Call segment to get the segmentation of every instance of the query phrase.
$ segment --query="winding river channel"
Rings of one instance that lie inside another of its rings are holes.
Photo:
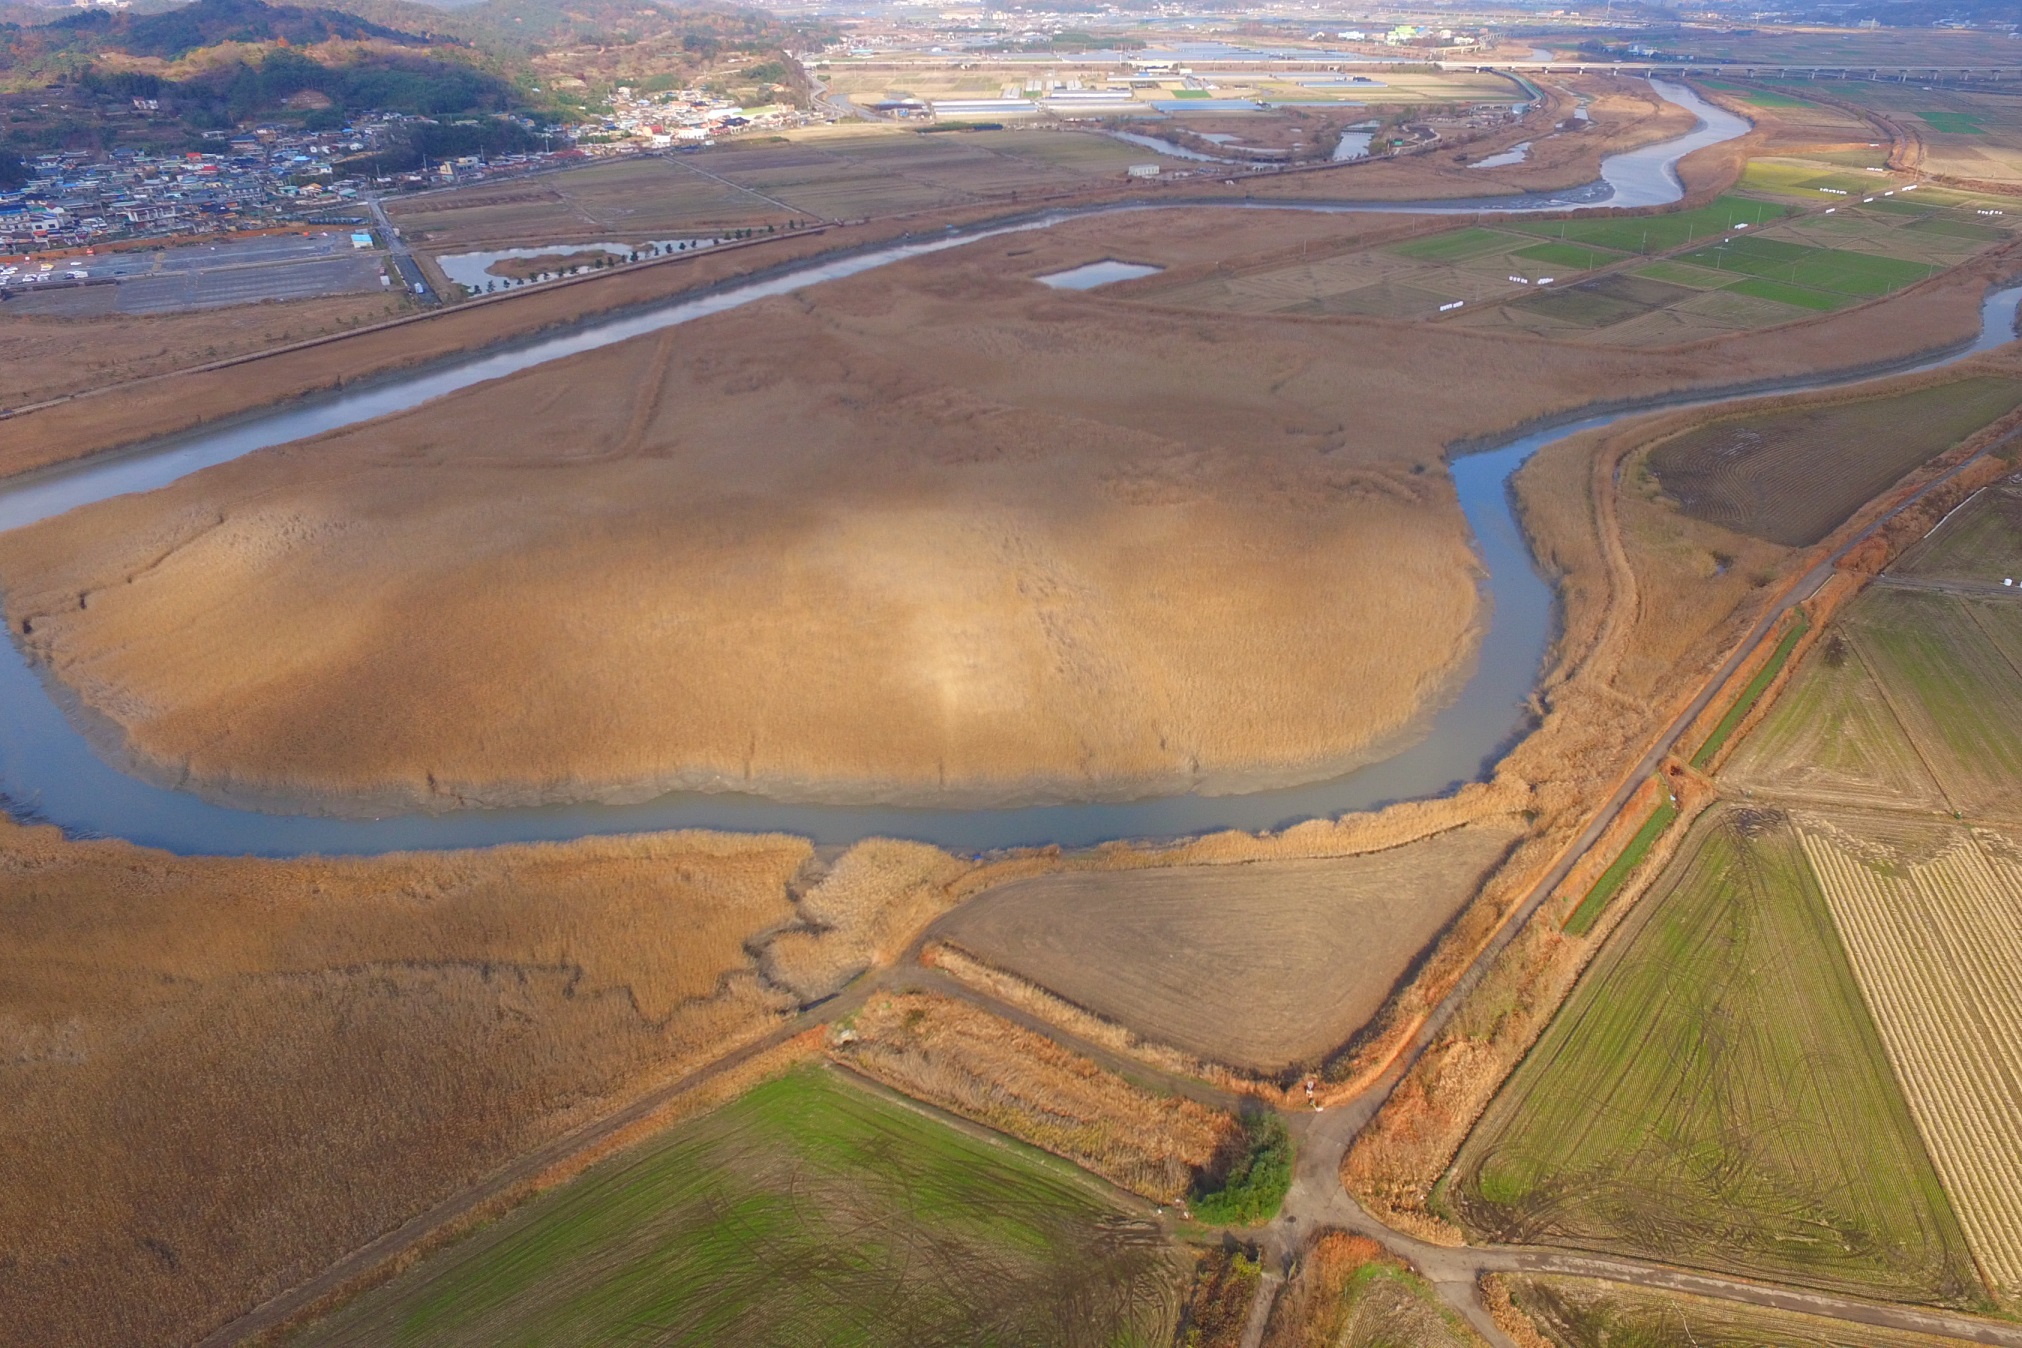
[[[973,809],[800,805],[726,793],[674,793],[642,804],[463,810],[358,818],[238,810],[129,776],[98,755],[12,641],[0,646],[0,795],[15,816],[54,823],[76,836],[113,836],[182,853],[274,855],[381,853],[684,828],[791,832],[836,845],[874,834],[918,838],[961,852],[1048,842],[1077,846],[1120,837],[1174,836],[1221,828],[1263,829],[1438,793],[1480,776],[1522,730],[1554,625],[1552,588],[1539,574],[1512,512],[1510,477],[1539,447],[1657,407],[1709,405],[1752,395],[1757,389],[1671,400],[1654,398],[1563,421],[1454,458],[1451,470],[1485,570],[1486,629],[1471,678],[1418,740],[1393,756],[1332,780],[1248,794],[1168,796],[1126,802]],[[405,410],[459,389],[776,295],[989,238],[1043,229],[1089,213],[1165,208],[1125,205],[1055,215],[866,250],[687,300],[591,322],[576,329],[120,453],[36,473],[0,485],[0,530],[16,528],[108,497],[159,488],[201,469],[259,450]],[[1600,181],[1572,192],[1433,203],[1227,203],[1247,209],[1471,215],[1671,204],[1684,195],[1675,168],[1685,154],[1744,135],[1749,125],[1677,85],[1653,81],[1661,96],[1698,114],[1700,126],[1687,136],[1608,158]],[[2013,339],[2021,285],[1989,295],[1978,340],[1917,367],[1932,368]],[[1778,392],[1820,389],[1873,376],[1868,372],[1778,382]]]

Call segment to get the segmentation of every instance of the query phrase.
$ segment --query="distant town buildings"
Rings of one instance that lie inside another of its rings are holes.
[[[714,97],[699,88],[645,93],[621,84],[606,102],[611,112],[599,121],[571,128],[579,144],[589,145],[614,139],[628,140],[648,148],[711,144],[717,135],[747,130],[799,126],[816,119],[791,107],[777,104],[748,108]]]
[[[244,132],[206,132],[207,149],[157,155],[125,146],[111,151],[71,151],[34,156],[26,162],[32,176],[20,188],[0,192],[0,254],[82,247],[112,240],[208,233],[264,226],[363,209],[353,199],[370,188],[418,187],[518,172],[579,153],[565,134],[553,151],[485,158],[470,156],[380,178],[358,177],[352,165],[385,142],[392,127],[406,117],[371,117],[337,130],[312,132],[291,126],[264,127]]]

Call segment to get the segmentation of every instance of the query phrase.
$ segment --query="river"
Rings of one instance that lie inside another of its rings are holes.
[[[1393,756],[1335,779],[1284,789],[1222,796],[1182,795],[1112,803],[969,809],[797,805],[732,794],[677,793],[637,805],[584,805],[345,818],[234,809],[127,775],[98,755],[12,641],[0,656],[0,794],[16,817],[51,822],[78,836],[115,836],[177,852],[262,855],[367,854],[684,828],[792,832],[834,845],[877,834],[921,839],[961,852],[1048,842],[1077,846],[1120,837],[1174,836],[1221,828],[1262,829],[1442,792],[1481,776],[1521,731],[1553,628],[1552,588],[1538,573],[1511,509],[1510,476],[1544,444],[1656,407],[1707,404],[1731,399],[1704,396],[1690,403],[1656,400],[1557,424],[1454,459],[1451,471],[1484,566],[1487,625],[1473,675],[1418,741]],[[1047,228],[1090,212],[1067,212],[1001,226],[892,245],[825,261],[709,295],[597,321],[580,328],[125,452],[0,482],[0,530],[15,528],[112,496],[162,487],[196,470],[265,448],[401,411],[458,389],[807,286],[1003,235]],[[1686,153],[1745,134],[1747,122],[1704,103],[1682,86],[1653,81],[1662,97],[1696,111],[1702,124],[1687,136],[1609,158],[1599,182],[1571,192],[1457,202],[1342,204],[1228,203],[1242,208],[1461,214],[1669,204],[1683,195],[1674,167]],[[1976,351],[2012,339],[2020,286],[1989,296]],[[1828,375],[1778,385],[1782,391],[1822,388],[1854,378]],[[1969,354],[1964,349],[1925,363],[1933,367]],[[1130,205],[1097,209],[1112,212],[1166,207]]]

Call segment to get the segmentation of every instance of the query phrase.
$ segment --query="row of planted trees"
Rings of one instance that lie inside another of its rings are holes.
[[[713,239],[681,240],[663,244],[650,244],[628,252],[623,258],[611,253],[601,253],[591,261],[575,266],[537,272],[525,277],[508,277],[486,282],[481,289],[459,283],[458,287],[465,298],[488,294],[583,273],[704,248],[725,242],[742,241],[778,233],[781,227],[776,225],[736,229]],[[805,228],[812,224],[795,218],[783,227],[789,231]]]

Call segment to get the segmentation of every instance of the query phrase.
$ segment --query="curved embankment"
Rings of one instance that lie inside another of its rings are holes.
[[[970,810],[785,805],[734,795],[674,795],[636,806],[591,805],[346,819],[238,811],[122,774],[98,757],[57,704],[70,701],[62,687],[45,687],[14,646],[0,660],[0,692],[11,712],[0,726],[0,792],[16,814],[178,851],[264,854],[349,853],[469,846],[685,827],[788,831],[835,843],[875,834],[910,835],[963,851],[1040,842],[1083,844],[1111,837],[1174,834],[1230,827],[1257,829],[1437,792],[1477,776],[1517,731],[1550,634],[1552,598],[1507,507],[1507,476],[1542,445],[1657,405],[1656,399],[1525,434],[1496,449],[1459,458],[1452,466],[1462,506],[1481,548],[1494,608],[1474,677],[1418,744],[1385,761],[1328,782],[1238,796],[1180,796],[1132,802]],[[0,491],[0,529],[17,527],[93,501],[155,488],[213,463],[412,407],[457,389],[793,290],[992,237],[1048,227],[1076,216],[1062,215],[879,249],[508,350],[498,351],[311,405],[285,409],[153,449],[38,474]],[[1704,103],[1680,86],[1657,84],[1660,94],[1699,113],[1703,124],[1686,137],[1615,156],[1605,163],[1603,180],[1580,192],[1483,202],[1309,206],[1256,203],[1247,209],[1467,213],[1669,204],[1683,194],[1674,167],[1686,154],[1745,134],[1747,122]],[[2012,336],[2014,294],[1990,301],[1978,350]],[[1843,376],[1781,384],[1783,392],[1849,382]]]

